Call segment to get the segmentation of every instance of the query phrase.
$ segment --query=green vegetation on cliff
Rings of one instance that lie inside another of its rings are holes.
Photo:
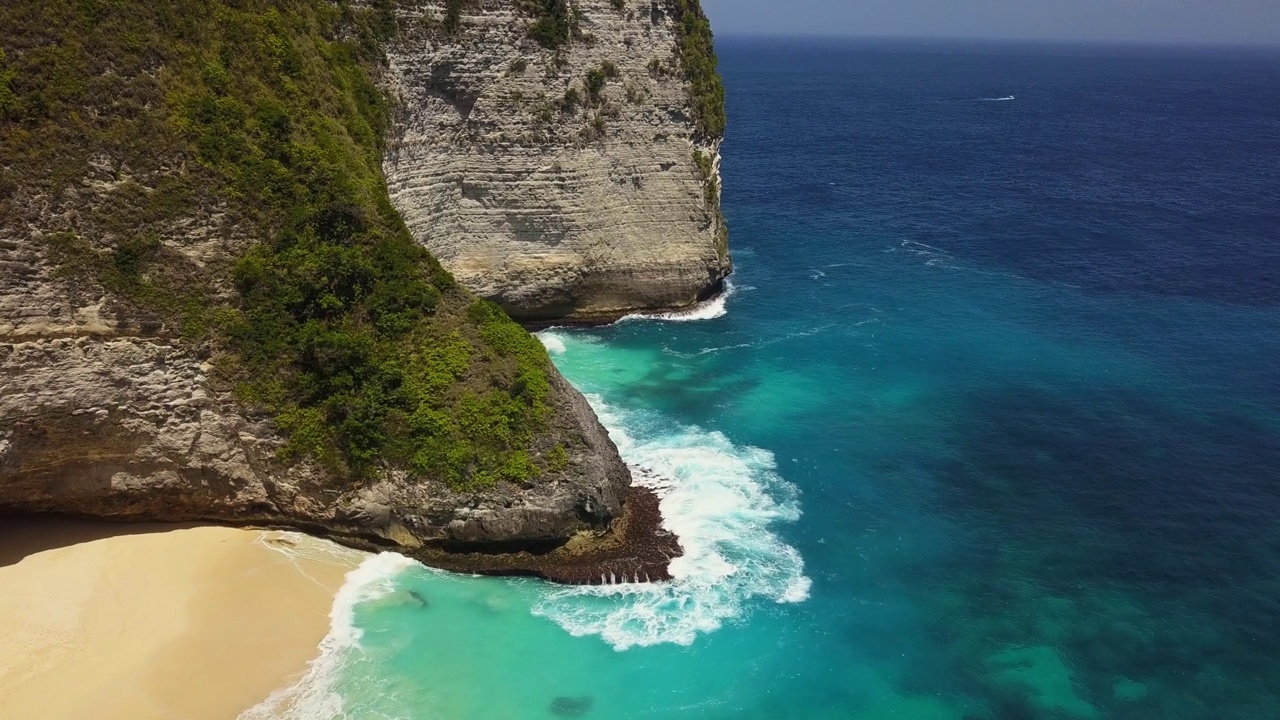
[[[288,453],[312,457],[340,476],[361,480],[393,467],[467,488],[505,479],[523,482],[563,465],[562,450],[548,434],[549,361],[541,345],[495,306],[471,297],[413,240],[389,201],[379,165],[388,104],[370,77],[382,60],[380,45],[396,28],[389,2],[371,10],[318,0],[55,0],[3,4],[0,13],[0,226],[42,239],[63,274],[98,283],[142,318],[138,327],[171,327],[216,360],[220,375],[247,405],[269,412],[289,437]],[[32,216],[37,206],[73,207],[75,212]],[[191,245],[214,242],[221,251],[198,256]]]
[[[518,0],[518,5],[522,11],[534,18],[529,27],[529,35],[542,46],[549,49],[558,49],[569,43],[580,31],[581,13],[576,3],[571,0]]]
[[[727,259],[729,250],[728,243],[728,227],[723,215],[721,203],[721,189],[719,176],[714,165],[714,160],[711,155],[700,150],[695,149],[692,154],[692,160],[699,173],[699,178],[703,185],[704,201],[708,210],[714,218],[717,225],[715,246],[721,259]]]
[[[689,83],[695,122],[700,132],[711,137],[723,136],[726,125],[725,90],[717,68],[718,64],[710,22],[701,7],[699,0],[674,0],[680,56],[683,69]]]
[[[16,107],[16,98],[13,93],[10,84],[15,74],[7,68],[7,57],[1,49],[0,51],[0,120],[5,119]]]

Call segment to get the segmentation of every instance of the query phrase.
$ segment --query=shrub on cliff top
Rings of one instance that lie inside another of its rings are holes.
[[[530,454],[548,431],[549,361],[540,344],[493,306],[475,303],[410,235],[389,199],[379,164],[389,105],[368,74],[396,21],[387,0],[370,9],[306,0],[170,0],[81,0],[76,3],[5,3],[0,8],[4,61],[0,68],[0,109],[0,166],[21,174],[25,191],[60,199],[71,187],[93,200],[68,227],[42,228],[65,273],[82,274],[139,309],[173,323],[218,360],[219,374],[244,402],[270,413],[289,438],[287,453],[315,458],[338,476],[369,479],[389,467],[445,480],[457,488],[479,487],[504,479],[527,483],[539,472]],[[185,239],[179,226],[200,208],[214,208],[253,240],[238,256],[197,267],[178,248]],[[87,196],[81,178],[106,164],[120,180]],[[213,291],[217,277],[232,279],[237,296],[228,303]]]
[[[689,83],[695,123],[702,134],[717,137],[723,135],[726,125],[725,92],[722,80],[717,69],[718,64],[710,22],[701,8],[699,0],[674,0],[675,15],[680,57],[685,76]]]

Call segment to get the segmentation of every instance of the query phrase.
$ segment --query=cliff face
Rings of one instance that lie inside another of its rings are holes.
[[[54,326],[48,316],[23,317],[11,291],[0,294],[0,315],[9,331],[0,335],[0,512],[59,513],[119,520],[203,521],[290,526],[319,532],[360,546],[395,546],[414,554],[435,549],[484,547],[519,549],[555,545],[581,531],[602,529],[619,516],[631,477],[583,398],[556,375],[553,385],[554,433],[573,448],[565,468],[524,487],[505,482],[485,491],[459,492],[439,480],[409,479],[394,471],[372,482],[346,483],[311,462],[282,462],[278,454],[286,441],[267,418],[251,415],[210,377],[215,369],[200,350],[159,334],[136,335],[118,325],[119,317],[102,307],[68,304],[65,322]],[[0,239],[0,263],[36,283],[49,280],[47,264],[18,265],[12,243]],[[9,288],[11,276],[2,274],[0,287]],[[98,295],[102,290],[87,287],[85,295]]]
[[[680,308],[715,290],[729,268],[719,204],[718,154],[723,105],[706,23],[695,0],[563,0],[331,3],[312,0],[169,1],[87,0],[76,3],[0,3],[0,230],[0,513],[57,513],[123,520],[204,521],[296,527],[364,547],[395,547],[442,567],[498,573],[531,573],[578,583],[607,575],[661,578],[678,545],[660,532],[656,498],[630,489],[630,473],[584,399],[556,372],[539,343],[469,287],[527,319],[601,319],[639,308]],[[461,285],[422,246],[439,256]]]
[[[292,526],[315,531],[361,546],[392,545],[415,555],[441,548],[522,548],[555,545],[582,531],[602,530],[621,515],[631,476],[583,397],[550,368],[549,423],[539,442],[565,448],[563,465],[525,484],[502,482],[491,488],[459,491],[442,480],[390,472],[370,481],[351,481],[310,460],[285,456],[286,437],[266,413],[245,405],[219,373],[217,347],[184,339],[175,327],[86,276],[69,276],[49,237],[87,225],[92,212],[113,200],[109,174],[90,169],[54,198],[20,188],[15,197],[28,203],[22,209],[9,205],[0,232],[0,513],[59,513],[120,520],[205,521]],[[179,219],[165,246],[196,264],[219,269],[244,241],[233,228],[196,209]]]
[[[719,203],[720,123],[699,121],[690,57],[709,50],[709,38],[686,37],[706,22],[693,0],[583,0],[516,3],[508,0],[423,0],[399,6],[401,31],[388,47],[389,67],[383,81],[397,99],[384,166],[391,197],[413,233],[462,284],[523,320],[610,320],[634,310],[680,309],[717,292],[731,268]],[[561,36],[538,35],[536,23],[558,21]]]

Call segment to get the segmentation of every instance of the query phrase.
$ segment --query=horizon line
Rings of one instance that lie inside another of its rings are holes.
[[[786,32],[715,30],[716,39],[740,38],[750,39],[874,41],[905,42],[953,42],[1060,45],[1085,45],[1123,47],[1184,48],[1258,50],[1280,51],[1280,41],[1270,42],[1235,42],[1218,40],[1100,38],[1060,38],[912,35],[803,32]]]

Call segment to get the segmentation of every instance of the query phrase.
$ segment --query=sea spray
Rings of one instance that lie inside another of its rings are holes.
[[[407,557],[390,553],[369,557],[348,576],[333,605],[330,631],[302,680],[241,715],[241,720],[382,719],[429,711],[444,718],[468,700],[444,691],[431,677],[394,671],[389,663],[407,653],[421,661],[433,648],[450,646],[434,623],[479,612],[522,632],[537,632],[515,618],[542,617],[575,637],[597,636],[616,651],[665,644],[687,645],[745,615],[752,602],[796,603],[808,599],[810,586],[801,556],[774,533],[774,524],[795,521],[800,515],[797,490],[779,476],[774,455],[762,449],[734,444],[725,434],[675,422],[656,412],[610,406],[601,395],[587,397],[633,471],[636,484],[652,489],[660,498],[665,528],[678,536],[685,554],[671,562],[673,581],[657,584],[619,578],[608,586],[563,587],[523,580],[470,579],[429,570]],[[605,349],[590,335],[549,331],[539,335],[551,354],[570,358],[588,348]],[[421,620],[396,615],[418,588],[433,602]],[[371,620],[382,629],[366,639],[362,626]],[[490,632],[474,629],[477,639]],[[401,628],[387,636],[387,626]]]
[[[665,528],[678,536],[685,554],[671,562],[673,581],[661,584],[627,583],[550,590],[533,612],[551,619],[575,636],[598,635],[618,650],[667,643],[691,645],[699,635],[716,631],[726,622],[742,615],[748,602],[758,598],[781,603],[801,602],[809,596],[810,580],[803,574],[803,561],[798,552],[781,541],[770,528],[776,522],[796,521],[800,514],[797,490],[778,475],[772,454],[761,449],[734,445],[724,434],[674,424],[655,414],[611,407],[598,395],[587,396],[624,458],[633,467],[636,484],[652,489],[660,498]]]
[[[728,301],[736,291],[736,287],[730,282],[726,280],[724,291],[712,299],[697,304],[687,309],[664,313],[637,313],[626,315],[617,321],[621,322],[643,320],[677,322],[684,322],[710,320],[725,316],[728,312],[727,305]]]

